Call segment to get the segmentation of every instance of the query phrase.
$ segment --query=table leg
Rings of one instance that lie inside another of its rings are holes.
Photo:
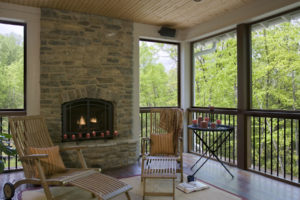
[[[192,169],[193,169],[195,165],[199,162],[200,162],[200,161],[204,156],[206,153],[210,151],[210,147],[209,149],[208,146],[204,141],[197,133],[195,130],[193,131],[194,133],[205,146],[206,148],[206,150],[194,164],[191,168]],[[218,141],[220,138],[221,140],[221,136],[219,136],[214,142],[214,143]],[[210,146],[213,147],[213,145]]]
[[[217,145],[216,149],[211,150],[213,149],[215,143],[219,141],[222,136],[222,134],[213,142],[214,144],[209,146],[196,132],[194,132],[196,135],[205,146],[206,147],[206,151],[196,162],[193,166],[193,167],[202,159],[203,155],[207,153],[208,152],[210,153],[209,158],[208,156],[204,163],[194,172],[193,176],[201,169],[208,160],[213,155],[217,160],[225,169],[232,177],[232,178],[234,177],[230,171],[227,168],[224,164],[218,157],[215,153],[222,145],[225,142],[232,132],[231,130],[222,141],[221,139],[221,141],[219,145]],[[227,133],[225,132],[224,132],[225,134]]]

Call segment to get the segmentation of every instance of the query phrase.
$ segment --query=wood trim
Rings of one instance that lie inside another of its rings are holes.
[[[238,105],[237,126],[237,164],[238,168],[244,169],[248,169],[250,165],[250,140],[251,142],[250,133],[250,122],[247,116],[242,113],[250,109],[250,105],[251,93],[250,89],[251,83],[251,64],[250,60],[251,56],[250,52],[251,46],[251,41],[250,26],[247,24],[241,24],[237,26],[237,59],[238,63],[237,67],[238,71],[237,83],[238,89]]]
[[[140,113],[150,113],[152,109],[164,109],[173,108],[177,108],[179,107],[140,107]],[[180,108],[182,111],[183,109]]]
[[[191,66],[190,73],[190,105],[193,106],[194,106],[194,84],[195,80],[194,82],[195,77],[194,74],[195,76],[194,69],[194,43],[196,42],[191,42],[190,45],[190,68]]]
[[[188,152],[192,152],[193,150],[193,131],[190,129],[189,128],[187,132],[188,134]],[[188,112],[188,124],[191,124],[192,122],[192,112]]]
[[[23,111],[0,111],[0,117],[11,116],[25,116],[27,114],[26,111],[25,111],[21,110]]]
[[[24,115],[26,115],[27,102],[26,101],[27,97],[26,93],[27,87],[27,25],[26,23],[0,19],[0,23],[11,25],[14,25],[23,26],[23,38],[24,42],[23,53],[23,72],[24,70],[23,79],[23,90],[24,102],[23,100],[24,105],[23,109],[1,109],[0,107],[0,116],[8,115],[12,115],[8,112],[11,112],[18,115],[22,112],[25,113]]]
[[[171,107],[176,107],[180,108],[181,106],[181,55],[181,46],[179,42],[175,42],[165,41],[149,39],[140,38],[139,41],[152,42],[158,43],[169,44],[176,45],[177,47],[177,55],[178,59],[177,64],[177,106],[173,106]],[[169,108],[168,106],[164,107],[165,106],[161,107],[157,107],[160,108]]]
[[[223,109],[215,108],[213,112],[214,113],[220,114],[224,114],[237,115],[238,113],[239,112],[235,109]],[[197,112],[210,113],[212,112],[208,109],[210,108],[198,108],[195,107],[191,108],[186,109],[190,112]]]
[[[191,58],[190,56],[191,62],[191,80],[190,78],[191,82],[191,104],[189,104],[193,107],[195,107],[194,102],[194,71],[194,48],[193,48],[195,43],[199,42],[219,36],[224,34],[230,32],[236,31],[236,28],[232,28],[234,29],[231,29],[215,34],[202,38],[198,40],[196,40],[190,43],[190,48],[191,48],[190,52]]]
[[[245,111],[244,114],[248,116],[266,117],[275,118],[283,118],[296,119],[300,119],[300,115],[299,111],[291,112],[284,111],[280,112],[266,111]]]

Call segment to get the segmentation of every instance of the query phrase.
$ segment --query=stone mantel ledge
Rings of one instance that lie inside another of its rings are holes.
[[[88,148],[101,147],[106,147],[119,145],[126,144],[133,144],[138,142],[140,140],[136,139],[124,139],[120,140],[107,140],[106,142],[102,143],[97,143],[97,140],[92,141],[88,141],[72,142],[65,142],[58,145],[63,148],[63,147],[78,146],[84,146]]]

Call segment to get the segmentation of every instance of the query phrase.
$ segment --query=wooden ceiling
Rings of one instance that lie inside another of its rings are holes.
[[[189,28],[207,21],[217,18],[221,19],[223,15],[236,9],[238,9],[254,1],[260,1],[258,0],[203,0],[199,2],[195,2],[194,0],[0,0],[2,2],[18,4],[28,6],[43,8],[51,8],[86,13],[94,14],[127,20],[147,24],[162,26],[166,26],[179,29]]]

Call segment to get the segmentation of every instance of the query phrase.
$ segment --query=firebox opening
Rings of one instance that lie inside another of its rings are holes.
[[[99,99],[86,98],[75,100],[62,104],[62,141],[64,142],[69,141],[99,139],[108,139],[113,138],[113,115],[114,111],[112,102]]]

